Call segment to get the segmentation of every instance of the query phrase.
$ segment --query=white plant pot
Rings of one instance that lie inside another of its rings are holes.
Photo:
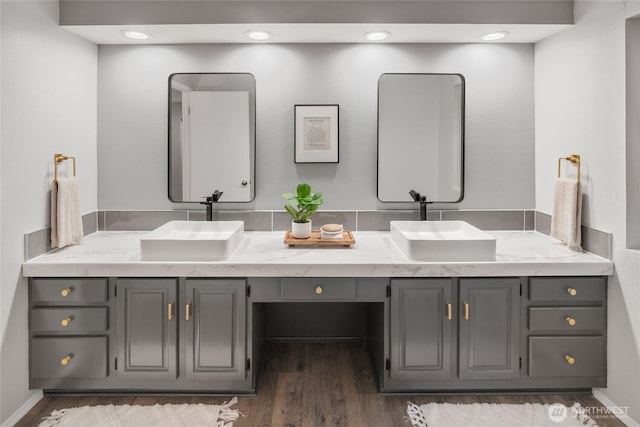
[[[305,223],[299,223],[292,221],[291,227],[292,233],[291,233],[293,237],[301,239],[309,238],[311,235],[312,225],[312,221],[310,220]]]

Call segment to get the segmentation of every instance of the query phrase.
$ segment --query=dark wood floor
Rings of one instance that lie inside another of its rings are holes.
[[[576,401],[587,407],[602,406],[594,397],[587,395],[498,395],[454,396],[429,395],[413,396],[381,396],[377,394],[368,355],[364,347],[355,343],[273,343],[268,346],[260,379],[257,397],[239,397],[239,402],[234,406],[246,416],[240,417],[233,427],[280,426],[405,426],[406,402],[413,402],[420,405],[432,402],[445,403],[560,403],[570,406]],[[87,405],[114,404],[133,404],[146,405],[170,403],[201,403],[218,404],[228,401],[229,397],[183,396],[106,397],[89,396],[85,397],[44,397],[16,426],[37,426],[42,418],[57,409]],[[614,419],[596,418],[600,427],[625,426],[620,420]]]

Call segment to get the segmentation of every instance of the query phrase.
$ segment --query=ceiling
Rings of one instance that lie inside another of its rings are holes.
[[[573,0],[289,0],[59,0],[61,26],[97,44],[165,44],[188,43],[371,43],[363,38],[363,34],[370,31],[387,31],[392,35],[381,43],[473,43],[482,42],[479,37],[489,32],[504,31],[511,33],[500,43],[534,43],[572,26],[573,22]],[[270,40],[258,42],[249,39],[245,33],[250,30],[269,31],[273,36]],[[126,38],[121,30],[138,30],[151,34],[151,38],[143,41]]]
[[[66,29],[97,44],[174,44],[197,43],[474,43],[483,42],[479,36],[496,31],[509,31],[509,36],[495,43],[534,43],[572,26],[570,25],[472,24],[367,24],[315,23],[257,24],[244,23],[238,24],[146,25],[83,25],[65,26]],[[387,40],[380,42],[371,42],[364,39],[363,34],[374,30],[381,30],[392,33]],[[248,38],[245,33],[250,30],[269,31],[274,36],[266,41],[254,41]],[[148,33],[153,37],[146,40],[134,40],[123,36],[121,30],[139,30]]]

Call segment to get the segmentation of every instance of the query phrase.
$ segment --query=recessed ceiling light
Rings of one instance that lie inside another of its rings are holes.
[[[271,38],[272,34],[266,31],[254,30],[250,31],[247,31],[245,34],[250,38],[254,40],[267,40]]]
[[[504,38],[510,34],[509,32],[505,31],[502,31],[498,32],[494,32],[482,35],[481,39],[485,41],[496,41]]]
[[[140,40],[144,40],[148,39],[152,37],[151,34],[144,32],[136,30],[122,30],[121,33],[122,34],[127,37],[133,39]]]
[[[389,32],[383,31],[372,31],[364,34],[364,36],[367,40],[372,41],[381,41],[386,39],[391,35]]]

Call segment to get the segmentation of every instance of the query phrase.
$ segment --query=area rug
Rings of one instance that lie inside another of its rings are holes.
[[[43,419],[39,426],[44,427],[54,426],[93,427],[180,427],[184,426],[231,427],[236,419],[241,415],[238,410],[229,408],[237,402],[237,398],[235,397],[222,405],[191,404],[142,406],[134,405],[111,405],[87,406],[57,410],[52,412],[50,416]]]
[[[571,407],[567,407],[561,404],[546,405],[538,404],[492,404],[482,403],[466,404],[432,403],[419,406],[408,402],[406,422],[410,422],[412,426],[421,427],[546,427],[554,426],[569,427],[597,427],[596,422],[587,415],[578,402]]]

